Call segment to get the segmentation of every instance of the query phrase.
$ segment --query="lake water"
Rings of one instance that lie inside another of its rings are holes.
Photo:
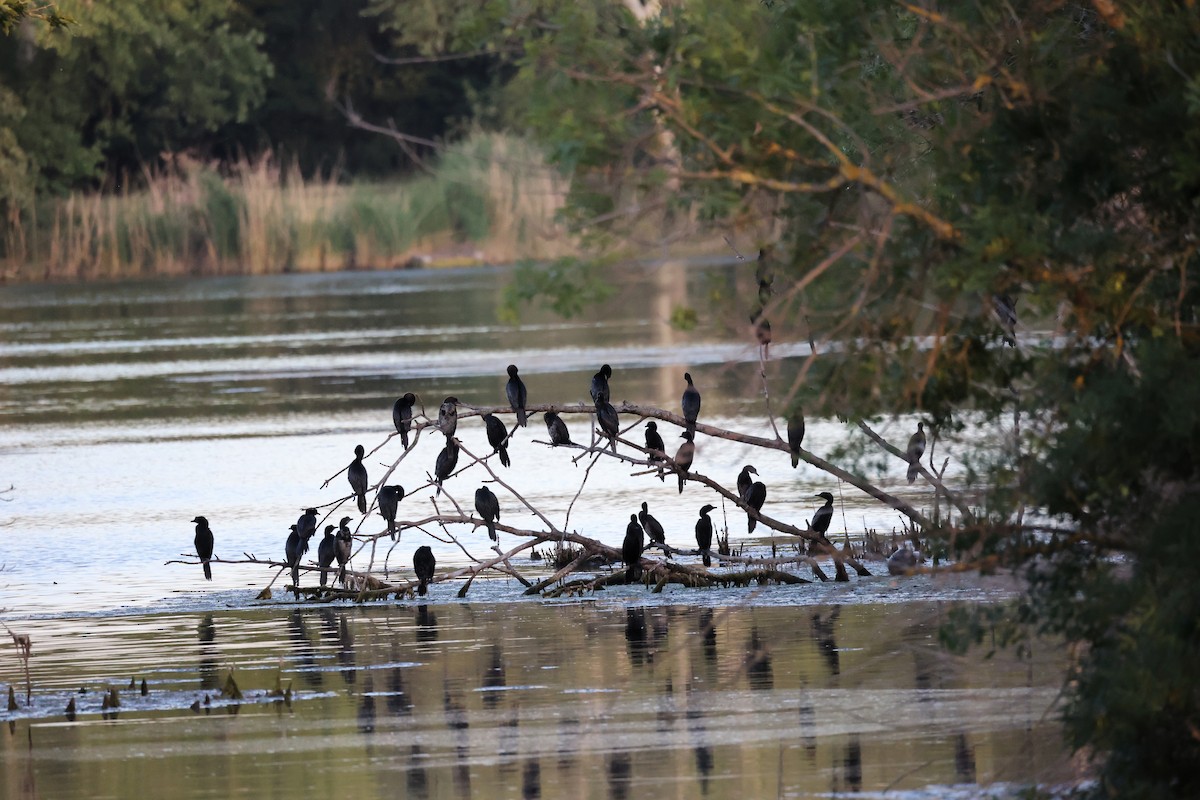
[[[668,265],[645,268],[585,319],[565,321],[531,310],[517,327],[496,322],[496,308],[510,273],[502,269],[288,276],[0,289],[0,489],[12,486],[0,508],[0,605],[6,625],[33,638],[33,705],[8,713],[3,745],[6,796],[128,796],[143,778],[173,797],[262,796],[323,788],[362,795],[466,796],[486,790],[501,796],[787,796],[896,788],[947,794],[954,783],[1057,781],[1072,776],[1052,719],[1064,661],[1056,652],[1039,653],[1033,663],[951,659],[936,649],[936,626],[951,603],[1006,597],[1007,584],[941,577],[888,578],[880,565],[850,583],[726,590],[617,588],[571,603],[524,600],[513,579],[479,580],[463,603],[453,582],[433,585],[429,604],[296,604],[254,599],[277,571],[258,565],[216,564],[211,584],[196,565],[168,564],[191,553],[194,515],[210,518],[219,558],[281,558],[288,527],[306,506],[333,503],[348,492],[342,470],[362,443],[373,483],[403,452],[391,434],[390,405],[403,391],[417,392],[430,414],[448,393],[478,407],[502,405],[507,363],[519,364],[533,403],[586,401],[589,378],[602,362],[613,365],[612,398],[677,410],[688,369],[704,397],[702,422],[769,437],[756,345],[735,306],[683,333],[668,324],[673,308],[738,296],[748,265]],[[748,536],[744,515],[693,483],[684,492],[604,458],[586,476],[573,451],[547,449],[544,424],[535,416],[510,446],[513,467],[498,474],[557,525],[619,546],[629,515],[646,500],[675,545],[690,547],[698,506],[713,501],[715,520],[750,554],[794,544],[761,529]],[[769,492],[764,512],[803,527],[825,489],[840,499],[831,534],[898,529],[900,515],[805,464],[793,471],[787,456],[701,435],[694,469],[731,487],[743,463],[754,463]],[[491,555],[485,531],[457,525],[460,547],[408,528],[395,548],[376,552],[376,570],[405,579],[417,545],[432,545],[442,572]],[[808,344],[777,342],[767,369],[775,412],[785,405]],[[425,483],[441,444],[426,434],[391,478],[413,490]],[[931,500],[898,463],[886,464],[880,485],[921,507]],[[125,685],[133,674],[151,684],[146,698],[125,689],[117,718],[100,717],[100,687]],[[844,425],[810,418],[805,447],[822,456],[848,434]],[[478,467],[446,483],[448,494],[467,510],[485,473]],[[218,699],[213,688],[231,665],[250,698],[235,707]],[[499,488],[503,523],[534,529],[540,522]],[[0,647],[0,685],[25,685],[20,662],[9,645]],[[403,500],[399,518],[416,521],[434,512],[426,488]],[[477,455],[488,450],[481,423],[463,420],[458,435]],[[278,674],[297,689],[290,708],[262,696]],[[913,425],[901,419],[880,432],[902,447]],[[546,574],[545,565],[519,556],[512,565],[532,579]],[[567,417],[574,439],[587,439],[584,417]],[[69,723],[61,712],[74,692],[80,715]],[[196,714],[188,706],[206,695],[213,703]],[[669,450],[680,440],[663,424]],[[377,515],[360,532],[379,531]]]

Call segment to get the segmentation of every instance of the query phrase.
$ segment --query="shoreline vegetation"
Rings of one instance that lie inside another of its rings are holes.
[[[336,175],[309,178],[269,154],[219,167],[182,156],[174,157],[164,169],[148,172],[137,188],[106,192],[73,192],[65,196],[39,199],[29,207],[9,212],[0,241],[0,284],[186,276],[252,275],[414,267],[448,267],[555,258],[575,251],[572,239],[555,219],[566,200],[568,181],[527,141],[503,134],[477,133],[449,147],[422,173],[402,181],[341,183]]]

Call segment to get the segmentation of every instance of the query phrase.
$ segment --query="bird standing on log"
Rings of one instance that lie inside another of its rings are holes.
[[[500,511],[498,499],[494,493],[486,486],[480,486],[475,493],[475,508],[487,526],[489,538],[494,542],[498,541],[495,525],[500,516]]]
[[[797,406],[789,417],[787,424],[787,437],[792,467],[796,468],[799,464],[801,447],[804,439],[806,427],[802,410]]]
[[[405,394],[394,402],[392,413],[394,426],[401,437],[404,449],[409,449],[409,439],[408,435],[411,428],[413,410],[416,398],[412,392]]]
[[[489,443],[498,455],[502,466],[509,467],[511,463],[507,448],[509,435],[504,423],[492,414],[486,414],[484,418],[487,436]]]
[[[696,423],[701,406],[701,395],[694,385],[692,377],[689,372],[684,374],[687,385],[683,393],[681,401],[682,410],[688,432],[694,437]]]
[[[701,552],[704,566],[709,567],[711,563],[710,551],[713,537],[713,524],[708,514],[716,508],[710,504],[706,504],[699,510],[699,518],[695,526],[695,534],[698,547]]]
[[[545,412],[544,417],[552,446],[567,445],[572,443],[570,439],[569,432],[565,423],[557,413],[551,412]]]
[[[437,426],[440,431],[448,438],[453,437],[456,431],[458,417],[457,412],[458,399],[454,396],[447,396],[439,407]]]
[[[608,381],[612,375],[612,370],[609,364],[604,364],[596,374],[592,377],[589,392],[594,404],[598,407],[601,402],[608,403],[611,399],[611,395]]]
[[[198,516],[191,521],[195,524],[195,532],[194,545],[198,556],[201,561],[206,580],[212,580],[210,560],[212,556],[214,547],[214,537],[207,520],[204,516]]]
[[[631,513],[622,547],[622,560],[627,567],[626,584],[640,581],[642,572],[640,560],[644,545],[644,532],[635,515]]]
[[[646,534],[652,542],[661,545],[668,557],[670,554],[670,550],[665,541],[665,531],[661,523],[653,516],[649,512],[647,502],[643,501],[641,504],[641,511],[636,515]]]
[[[367,510],[366,495],[368,484],[368,477],[366,468],[362,461],[365,454],[365,448],[360,444],[355,447],[355,458],[347,467],[347,478],[357,501],[357,505],[360,513],[365,514]]]
[[[341,518],[336,538],[335,557],[339,566],[337,578],[344,588],[346,584],[346,566],[350,560],[353,544],[353,536],[348,524],[352,517]]]
[[[390,485],[382,487],[379,491],[377,498],[379,513],[387,522],[389,535],[393,541],[396,537],[395,522],[398,510],[398,506],[405,496],[405,491],[402,485]]]
[[[907,448],[906,455],[909,465],[907,472],[907,479],[909,484],[913,484],[919,473],[920,461],[925,449],[926,443],[926,438],[923,429],[923,422],[918,422],[918,430],[910,438]]]
[[[413,561],[414,571],[419,582],[418,589],[418,596],[426,596],[429,581],[433,579],[436,563],[435,557],[430,547],[426,545],[420,547],[414,552]]]
[[[323,538],[318,547],[319,584],[323,589],[327,583],[328,571],[336,557],[337,541],[335,534],[336,526],[327,524]]]
[[[675,466],[678,477],[678,481],[679,493],[681,494],[683,490],[687,472],[690,468],[693,462],[695,454],[695,445],[689,432],[686,431],[680,436],[686,440],[679,448],[674,458]]]
[[[440,452],[435,463],[435,482],[438,488],[437,494],[441,494],[443,481],[455,470],[459,453],[459,446],[457,440],[448,436],[445,447]]]
[[[506,396],[511,407],[516,414],[517,424],[521,427],[525,427],[527,423],[527,414],[525,409],[527,400],[527,388],[519,376],[517,366],[510,364],[507,368],[509,379],[506,385]]]

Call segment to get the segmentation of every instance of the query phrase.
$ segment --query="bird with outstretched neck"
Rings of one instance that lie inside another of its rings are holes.
[[[659,520],[649,513],[647,502],[643,501],[641,504],[641,509],[637,516],[639,521],[650,540],[662,547],[666,555],[670,556],[670,548],[666,545],[665,538],[665,531]]]
[[[439,454],[435,463],[435,482],[438,488],[436,493],[441,495],[443,482],[449,477],[456,467],[459,454],[459,446],[457,440],[452,437],[447,437],[445,446]]]
[[[699,510],[699,517],[695,526],[695,533],[697,545],[701,552],[704,566],[711,566],[710,552],[713,538],[713,524],[708,514],[716,508],[710,504],[706,504]]]
[[[644,547],[644,532],[635,514],[631,514],[622,547],[622,560],[627,568],[626,583],[632,583],[640,581],[642,573],[640,560]]]
[[[545,412],[544,417],[552,446],[567,445],[572,443],[570,437],[569,432],[565,423],[557,413],[553,412]]]
[[[364,447],[360,444],[355,447],[355,459],[347,466],[347,478],[356,499],[359,512],[365,514],[367,510],[366,495],[368,484],[368,475],[363,460],[365,453]]]
[[[692,434],[685,430],[680,436],[686,440],[678,449],[674,459],[678,480],[679,493],[681,494],[683,490],[686,478],[686,474],[690,468],[694,460],[695,452],[695,445],[692,439]]]
[[[506,385],[506,397],[511,407],[515,412],[518,426],[525,427],[527,423],[526,405],[527,401],[527,388],[519,376],[517,366],[510,364],[507,368],[509,379]]]
[[[646,425],[645,434],[645,447],[649,451],[647,459],[651,464],[660,464],[666,462],[665,444],[654,420],[649,420]],[[660,468],[657,474],[661,481],[665,481],[665,472]]]
[[[475,508],[487,526],[489,538],[494,542],[498,541],[495,525],[500,516],[500,511],[498,499],[494,493],[486,486],[480,486],[475,493]]]
[[[378,492],[377,499],[379,514],[387,521],[388,533],[392,540],[396,540],[396,526],[395,522],[398,511],[398,506],[405,496],[405,491],[402,485],[389,485],[381,488]]]
[[[339,523],[339,527],[336,537],[335,557],[339,566],[337,578],[344,588],[346,584],[346,566],[350,560],[353,544],[353,536],[348,524],[352,517],[342,517]]]
[[[322,588],[326,587],[329,568],[330,568],[337,555],[337,540],[335,534],[337,527],[331,524],[326,527],[323,538],[318,546],[319,583]]]
[[[511,463],[507,448],[509,434],[503,422],[492,414],[487,414],[483,417],[489,444],[498,455],[502,466],[509,467]]]
[[[613,373],[609,364],[603,364],[599,371],[593,375],[590,385],[589,392],[595,406],[597,406],[601,403],[607,403],[611,401],[610,387],[608,382]]]
[[[191,521],[195,524],[195,531],[194,546],[202,565],[206,580],[212,580],[210,561],[213,555],[214,543],[214,537],[207,520],[204,516],[198,516]]]
[[[455,435],[458,420],[457,407],[459,400],[454,396],[448,396],[443,401],[439,408],[437,424],[437,428],[449,439]]]
[[[699,391],[695,388],[692,377],[689,372],[684,374],[687,385],[682,395],[681,404],[684,417],[688,432],[694,437],[696,423],[701,407],[701,397]]]
[[[799,465],[801,448],[804,438],[806,429],[805,420],[801,409],[797,406],[787,420],[787,437],[792,467],[795,468]]]
[[[907,478],[909,485],[914,482],[919,473],[920,461],[926,446],[926,438],[923,428],[923,422],[918,422],[918,431],[911,436],[907,446],[906,455],[909,465],[907,472]]]
[[[619,417],[614,407],[608,401],[603,401],[596,404],[597,419],[602,432],[609,440],[612,452],[617,453],[617,437],[619,433]]]
[[[426,545],[420,547],[414,552],[413,561],[414,570],[418,581],[418,595],[423,596],[427,595],[429,581],[433,579],[436,566],[436,559],[430,547]]]
[[[758,474],[756,469],[751,465],[745,465],[739,474],[737,480],[737,485],[738,495],[741,500],[745,501],[749,492],[753,482],[750,476]]]
[[[830,526],[833,515],[833,506],[834,496],[828,492],[822,492],[814,496],[825,500],[824,504],[815,512],[810,525],[811,530],[820,535],[819,543],[831,546],[826,534]]]
[[[395,401],[392,412],[394,426],[401,437],[403,447],[408,450],[409,444],[409,435],[416,398],[413,393],[406,393]]]

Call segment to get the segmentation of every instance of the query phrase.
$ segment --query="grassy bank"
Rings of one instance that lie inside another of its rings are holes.
[[[564,198],[567,182],[546,166],[539,152],[523,141],[502,135],[480,134],[450,147],[431,166],[431,173],[397,183],[347,184],[333,179],[308,179],[268,157],[230,165],[221,169],[179,157],[170,168],[148,176],[136,191],[82,194],[43,200],[5,220],[0,248],[0,281],[103,279],[168,275],[263,274],[296,271],[328,271],[358,268],[392,268],[410,263],[506,262],[521,257],[551,257],[565,252],[568,244],[552,221]]]

